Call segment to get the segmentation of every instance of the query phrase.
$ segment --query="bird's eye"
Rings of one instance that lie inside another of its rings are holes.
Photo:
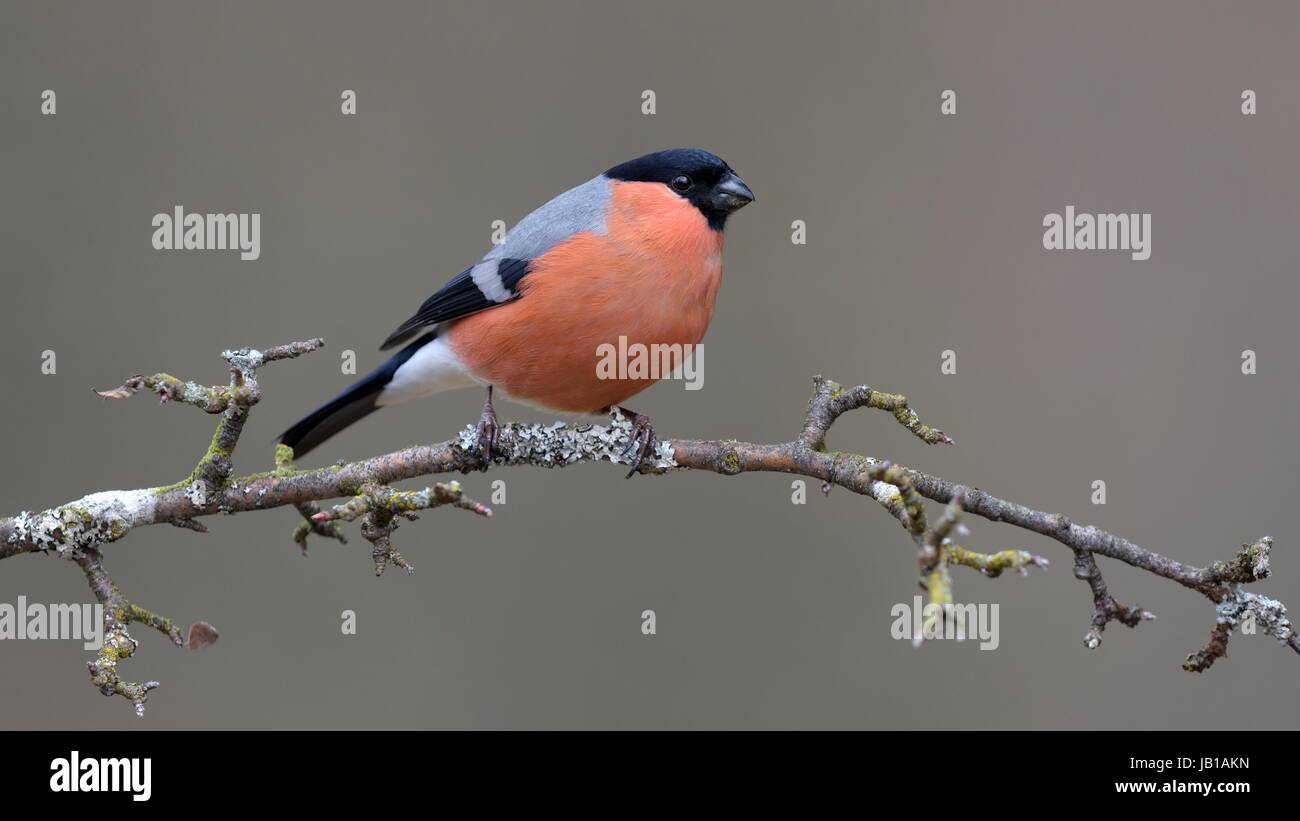
[[[692,185],[692,181],[690,177],[686,175],[678,175],[671,181],[671,187],[675,190],[681,192],[688,190]]]

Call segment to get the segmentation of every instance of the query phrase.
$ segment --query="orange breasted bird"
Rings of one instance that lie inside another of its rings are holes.
[[[381,351],[406,343],[391,359],[286,431],[279,439],[300,457],[341,430],[382,407],[456,388],[486,386],[487,397],[478,427],[479,444],[488,460],[498,435],[492,400],[494,387],[512,400],[555,412],[591,414],[617,406],[634,427],[625,455],[636,449],[638,462],[654,451],[655,433],[647,417],[624,409],[621,404],[654,383],[654,379],[607,379],[597,372],[598,349],[626,337],[627,344],[694,346],[701,341],[710,323],[722,277],[723,230],[729,215],[755,199],[751,189],[721,158],[701,149],[672,149],[649,154],[621,164],[559,195],[524,218],[484,257],[448,281],[386,339]]]

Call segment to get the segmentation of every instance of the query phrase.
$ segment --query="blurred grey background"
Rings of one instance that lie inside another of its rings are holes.
[[[728,227],[724,285],[707,345],[704,391],[663,382],[635,402],[664,435],[782,442],[796,434],[814,373],[906,393],[924,418],[955,436],[958,446],[926,448],[879,412],[843,418],[830,446],[886,457],[1086,522],[1197,565],[1231,556],[1240,543],[1273,534],[1275,578],[1256,588],[1300,607],[1296,514],[1298,109],[1295,3],[804,3],[287,3],[7,3],[0,12],[0,216],[5,453],[0,510],[50,507],[94,490],[166,484],[186,475],[209,441],[212,419],[144,397],[106,404],[91,394],[141,370],[223,382],[222,348],[325,336],[326,351],[264,371],[263,393],[236,459],[240,473],[269,468],[273,436],[348,383],[339,355],[355,349],[362,372],[382,361],[376,345],[434,289],[488,249],[491,221],[513,222],[548,198],[618,162],[657,148],[697,144],[724,156],[759,195]],[[1179,669],[1213,627],[1210,603],[1170,582],[1103,560],[1112,593],[1161,617],[1133,631],[1113,624],[1095,653],[1082,646],[1092,602],[1059,543],[974,519],[969,548],[1029,548],[1054,560],[1049,572],[991,580],[957,569],[957,599],[1001,604],[1000,649],[937,641],[918,650],[890,638],[890,607],[915,595],[915,558],[905,534],[873,503],[840,490],[795,507],[787,475],[622,477],[611,465],[554,472],[518,469],[462,479],[481,498],[500,477],[509,493],[492,520],[435,510],[397,535],[418,573],[373,578],[367,542],[315,542],[304,560],[290,540],[292,509],[208,520],[210,534],[148,527],[107,548],[108,566],[129,597],[183,622],[211,620],[222,639],[206,652],[179,651],[143,626],[128,678],[161,680],[144,721],[91,689],[77,642],[0,642],[0,728],[1296,728],[1300,659],[1264,636],[1233,638],[1228,657],[1200,676]],[[443,439],[476,418],[482,396],[470,390],[390,409],[336,438],[306,461],[313,466]],[[152,250],[150,218],[174,207],[262,214],[262,256]],[[1154,254],[1044,252],[1041,219],[1071,203],[1081,211],[1151,212]],[[0,564],[0,601],[90,601],[81,572],[57,559],[24,555]],[[358,115],[340,114],[341,90],[357,90]],[[942,90],[957,91],[957,116],[940,116]],[[359,635],[340,634],[342,610],[357,611]],[[642,610],[658,612],[658,635],[641,635]],[[1258,375],[1239,372],[1245,348],[1258,351]],[[40,93],[57,91],[57,115],[40,115]],[[957,351],[958,374],[940,374],[942,350]],[[1259,114],[1242,116],[1240,93],[1257,92]],[[793,219],[807,221],[807,246],[790,243]],[[657,115],[640,114],[642,90],[657,92]],[[547,417],[503,403],[502,419]],[[40,373],[44,349],[57,352],[57,375]],[[1089,501],[1095,479],[1107,481],[1108,504]]]

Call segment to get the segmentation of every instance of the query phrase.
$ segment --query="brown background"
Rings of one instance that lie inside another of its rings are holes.
[[[1087,522],[1196,564],[1230,556],[1239,543],[1274,534],[1276,577],[1258,588],[1300,607],[1296,520],[1298,106],[1295,4],[810,3],[479,4],[6,4],[0,14],[0,270],[4,274],[0,414],[6,438],[0,509],[44,508],[98,489],[166,484],[186,474],[207,443],[212,422],[189,408],[97,401],[90,392],[144,370],[222,381],[221,349],[324,335],[327,351],[270,370],[236,465],[245,472],[268,468],[273,436],[350,380],[338,367],[344,348],[373,368],[379,341],[440,283],[487,250],[492,219],[513,221],[558,192],[645,150],[700,144],[727,158],[759,196],[729,227],[725,282],[707,348],[704,391],[665,382],[637,401],[664,434],[774,441],[794,435],[814,372],[907,393],[925,418],[956,436],[957,448],[925,448],[881,414],[855,415],[835,428],[831,446],[887,457]],[[1209,603],[1169,582],[1104,561],[1113,592],[1160,614],[1135,632],[1113,625],[1096,653],[1082,646],[1091,601],[1058,543],[977,521],[969,547],[1035,549],[1055,560],[1048,574],[992,580],[956,573],[960,600],[1001,604],[1001,648],[939,642],[918,650],[889,638],[890,606],[914,596],[914,558],[904,533],[874,504],[841,491],[793,507],[788,476],[622,478],[616,467],[587,466],[558,473],[521,469],[464,480],[484,498],[494,477],[508,481],[508,502],[491,521],[439,510],[398,534],[418,574],[372,577],[366,542],[316,543],[305,561],[290,541],[292,510],[210,520],[211,534],[149,527],[108,548],[109,566],[129,596],[181,620],[209,619],[223,635],[207,652],[177,651],[143,627],[129,677],[161,679],[145,722],[88,687],[81,646],[68,642],[0,642],[0,727],[1296,728],[1300,660],[1265,637],[1236,637],[1228,658],[1200,677],[1179,668],[1213,626]],[[390,410],[328,443],[310,465],[443,439],[476,417],[481,395],[470,390]],[[154,252],[149,219],[179,203],[190,210],[262,213],[262,259],[243,263],[235,252]],[[1065,208],[1153,213],[1153,257],[1043,251],[1041,218]],[[28,555],[0,565],[0,601],[87,601],[76,567]],[[359,115],[339,114],[341,89],[358,91]],[[939,93],[956,89],[958,116],[940,117]],[[40,116],[40,91],[58,91],[58,115]],[[1259,93],[1259,115],[1239,113],[1241,89]],[[341,610],[358,612],[359,635],[340,635]],[[958,375],[940,375],[940,351],[957,350]],[[641,635],[639,613],[657,610],[659,635]],[[1239,373],[1242,349],[1258,351],[1259,374]],[[791,220],[807,220],[809,244],[789,243]],[[640,92],[657,91],[658,115],[640,115]],[[42,350],[57,351],[58,375],[40,374]],[[1109,504],[1090,504],[1093,480],[1108,482]],[[546,418],[505,404],[503,418]]]

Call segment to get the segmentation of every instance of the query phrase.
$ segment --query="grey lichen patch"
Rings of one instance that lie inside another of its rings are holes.
[[[510,423],[501,428],[494,455],[499,454],[494,460],[506,465],[531,464],[546,467],[561,467],[582,462],[605,461],[628,465],[634,464],[635,454],[621,455],[631,438],[633,424],[615,412],[609,426],[591,425],[569,426],[562,422],[547,424],[530,424]],[[677,467],[672,447],[667,442],[657,441],[653,456],[644,461],[655,472],[662,472]],[[477,429],[473,426],[468,426],[457,435],[456,446],[461,452],[477,454],[479,450]]]
[[[25,544],[42,551],[54,550],[62,555],[73,549],[85,548],[121,539],[133,526],[151,521],[156,501],[153,494],[146,490],[98,492],[60,507],[38,512],[23,511],[14,518],[14,525],[10,538],[11,544]]]
[[[1287,614],[1285,606],[1277,600],[1262,595],[1248,592],[1236,584],[1228,586],[1232,594],[1216,605],[1216,622],[1235,629],[1248,619],[1253,619],[1255,626],[1285,645],[1295,633],[1295,629]]]
[[[186,489],[184,494],[194,507],[199,510],[203,509],[207,503],[207,487],[202,481],[193,481]]]
[[[868,489],[869,494],[879,502],[887,506],[896,502],[901,504],[901,495],[898,488],[894,485],[881,481],[871,482]]]
[[[187,380],[183,386],[183,393],[179,393],[178,396],[194,398],[203,397],[210,394],[218,400],[222,397],[222,391],[221,387],[211,388],[201,385],[193,380]]]
[[[222,353],[222,358],[226,359],[232,367],[245,372],[254,372],[264,364],[264,356],[260,350],[248,348],[242,348],[233,350],[227,350]]]

